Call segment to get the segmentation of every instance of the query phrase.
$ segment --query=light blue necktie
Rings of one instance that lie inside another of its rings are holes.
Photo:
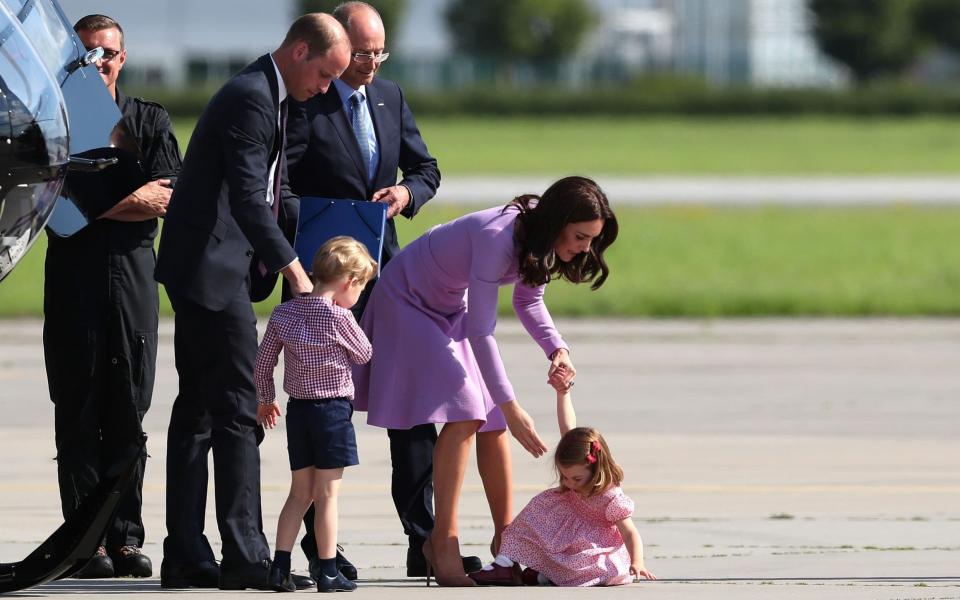
[[[369,175],[371,160],[371,154],[368,145],[368,140],[370,136],[370,125],[369,120],[364,113],[363,106],[364,97],[359,91],[355,91],[350,97],[351,113],[351,122],[354,133],[358,143],[364,166],[364,174],[369,180]]]

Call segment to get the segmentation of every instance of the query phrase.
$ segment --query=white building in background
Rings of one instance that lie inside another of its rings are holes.
[[[282,41],[291,22],[294,4],[291,0],[60,0],[68,19],[75,21],[87,14],[100,13],[113,17],[124,27],[129,58],[124,70],[132,81],[178,86],[205,79],[221,81],[256,57],[272,50]]]
[[[820,53],[812,36],[812,17],[807,8],[807,0],[670,0],[676,25],[675,63],[677,71],[701,75],[714,84],[747,84],[765,86],[834,86],[843,82],[842,72]]]
[[[618,78],[670,71],[699,75],[718,85],[735,83],[778,86],[835,85],[843,78],[819,53],[810,34],[810,22],[805,0],[590,0],[600,20],[576,59],[562,73],[569,85],[584,85],[597,75]],[[181,86],[220,81],[279,44],[296,12],[295,0],[60,0],[71,21],[96,11],[116,18],[125,28],[130,59],[125,69],[127,82]],[[454,49],[444,15],[450,0],[408,0],[406,13],[396,31],[388,33],[388,44],[394,57],[391,61],[403,61],[408,84],[427,86],[470,84],[473,69],[450,59]]]
[[[586,42],[581,52],[581,57],[601,60],[610,59],[638,72],[663,70],[670,67],[673,55],[675,19],[667,4],[668,0],[590,0],[599,18],[599,24]]]
[[[812,35],[812,15],[807,8],[807,0],[751,0],[750,44],[751,66],[750,84],[767,86],[837,86],[847,81],[843,71],[820,52]]]
[[[676,26],[675,32],[676,46],[674,58],[675,69],[679,72],[703,76],[712,83],[721,84],[736,82],[741,83],[748,81],[750,72],[750,27],[749,0],[671,0]]]

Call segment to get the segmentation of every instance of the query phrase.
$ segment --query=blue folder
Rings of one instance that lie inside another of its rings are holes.
[[[321,245],[331,238],[343,235],[353,237],[365,245],[373,258],[380,264],[386,221],[387,207],[385,203],[344,199],[333,199],[307,196],[301,198],[295,249],[299,259],[305,270],[310,273],[312,269],[312,258]]]

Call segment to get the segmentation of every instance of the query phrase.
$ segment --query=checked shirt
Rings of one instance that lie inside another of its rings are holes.
[[[328,299],[311,296],[305,296],[292,299],[277,306],[272,313],[258,351],[254,375],[259,404],[268,404],[276,401],[273,374],[281,348],[284,352],[284,369],[283,390],[291,396],[298,399],[353,398],[354,392],[351,373],[351,364],[364,364],[372,358],[372,346],[349,310],[335,305]]]

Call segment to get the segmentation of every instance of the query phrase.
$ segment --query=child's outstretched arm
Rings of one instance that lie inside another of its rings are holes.
[[[573,383],[568,384],[564,382],[565,376],[565,367],[559,366],[557,371],[548,381],[552,387],[556,390],[557,412],[558,423],[561,436],[565,435],[569,430],[576,427],[576,417],[570,392]]]
[[[616,523],[617,527],[621,534],[631,558],[630,572],[636,580],[642,577],[643,579],[653,580],[657,578],[644,566],[642,539],[631,518],[628,517]]]

